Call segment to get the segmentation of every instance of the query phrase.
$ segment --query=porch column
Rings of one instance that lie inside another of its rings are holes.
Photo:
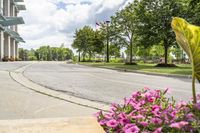
[[[12,59],[13,57],[14,59],[15,55],[14,52],[15,54],[14,49],[14,41],[15,41],[12,37],[10,40],[10,55]]]
[[[10,16],[10,4],[11,4],[10,0],[5,0],[3,1],[4,5],[3,3],[4,9],[4,15],[6,16]]]
[[[18,58],[19,58],[18,55],[18,44],[19,43],[15,42],[15,57]]]
[[[0,12],[3,16],[3,1],[5,0],[0,0]]]
[[[16,46],[16,41],[14,39],[13,41],[13,58],[16,59],[16,47],[15,44]]]
[[[1,29],[0,34],[0,61],[3,57],[4,59],[4,33]]]
[[[4,34],[4,50],[5,54],[4,55],[9,58],[10,58],[10,36],[8,34]]]

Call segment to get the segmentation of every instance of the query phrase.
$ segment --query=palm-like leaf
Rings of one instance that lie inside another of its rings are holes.
[[[176,36],[176,39],[178,43],[183,49],[187,54],[189,56],[193,66],[193,73],[196,79],[200,82],[200,27],[192,25],[185,21],[184,19],[175,17],[172,22],[172,27],[175,32]]]

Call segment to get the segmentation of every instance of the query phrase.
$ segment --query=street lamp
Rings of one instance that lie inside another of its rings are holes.
[[[107,33],[107,47],[106,45],[107,51],[107,57],[106,55],[107,59],[106,62],[109,63],[110,62],[109,59],[109,25],[110,21],[106,21],[106,25]]]

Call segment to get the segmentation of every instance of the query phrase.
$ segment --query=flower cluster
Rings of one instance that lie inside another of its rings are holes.
[[[163,91],[159,90],[151,90],[146,87],[143,91],[139,91],[132,94],[131,98],[125,98],[123,105],[116,104],[112,104],[109,113],[98,112],[96,116],[100,125],[103,127],[106,132],[111,133],[151,133],[174,132],[198,132],[200,129],[200,102],[195,105],[181,101],[181,102],[177,103],[171,97],[170,99],[165,96],[168,90]],[[199,99],[200,101],[200,94]]]

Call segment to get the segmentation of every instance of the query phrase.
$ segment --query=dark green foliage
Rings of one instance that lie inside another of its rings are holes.
[[[91,60],[92,56],[96,54],[102,54],[103,49],[104,45],[103,43],[104,37],[99,31],[94,31],[91,27],[87,26],[86,26],[81,29],[76,31],[75,35],[74,39],[75,38],[73,42],[72,47],[77,50],[78,53],[81,53],[81,54],[79,54],[79,60],[82,53],[83,61],[85,61],[86,56],[89,56],[89,60]]]
[[[61,47],[54,47],[46,46],[42,46],[38,49],[34,50],[35,49],[28,50],[20,48],[19,51],[19,56],[20,60],[25,61],[32,61],[36,60],[47,61],[62,61],[70,59],[74,58],[73,57],[73,51],[68,48],[65,48],[64,45],[61,45]]]

